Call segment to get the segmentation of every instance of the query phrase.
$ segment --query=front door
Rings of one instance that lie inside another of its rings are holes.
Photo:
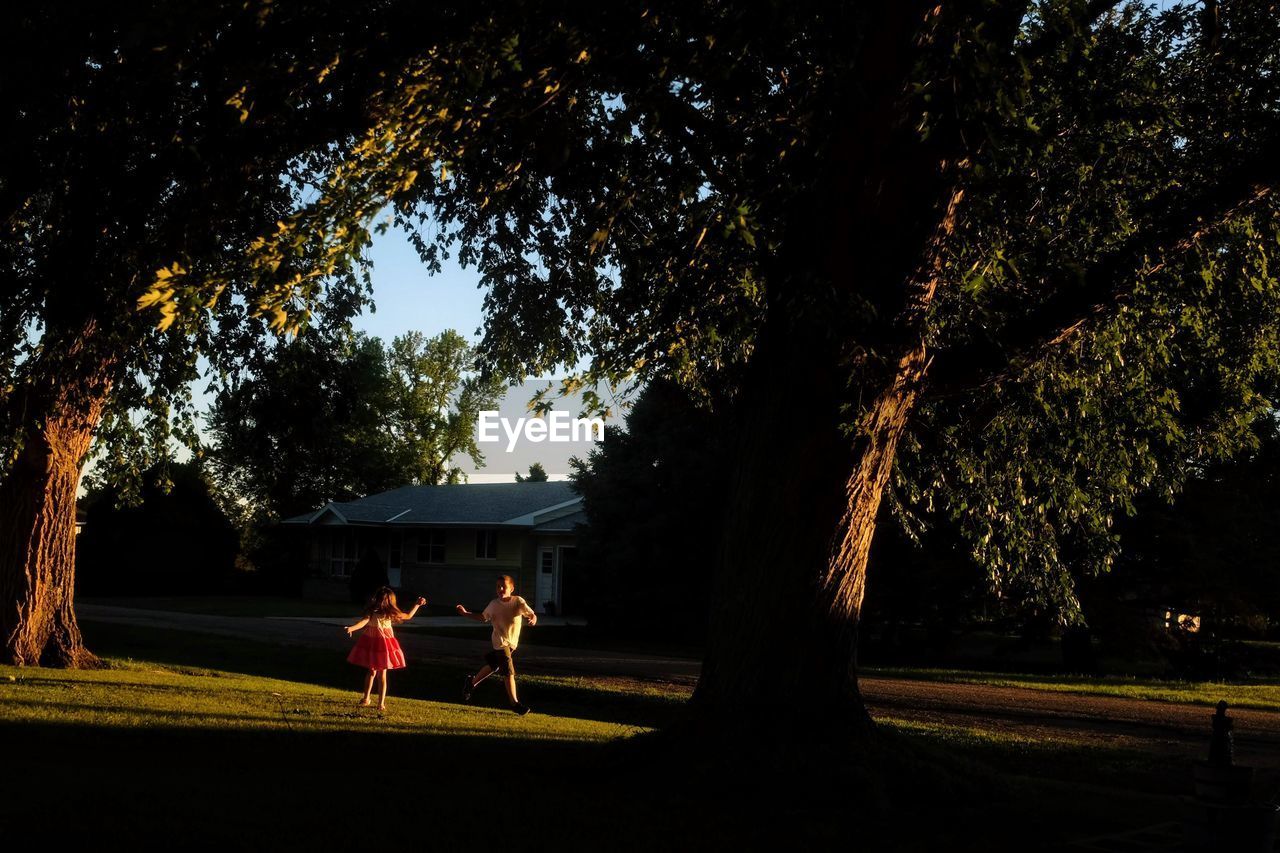
[[[534,604],[534,611],[540,613],[547,612],[549,603],[553,613],[559,613],[558,584],[558,569],[555,549],[548,547],[539,548],[538,568],[536,586],[536,600]]]

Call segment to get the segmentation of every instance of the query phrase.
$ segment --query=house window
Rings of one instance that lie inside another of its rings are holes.
[[[350,577],[358,560],[358,543],[353,533],[347,531],[333,532],[330,544],[329,574],[333,577]]]
[[[497,531],[487,530],[479,530],[476,536],[476,548],[475,555],[477,559],[496,559],[497,555]]]
[[[445,560],[445,531],[439,530],[429,530],[420,532],[418,543],[418,563],[426,563],[443,564]]]

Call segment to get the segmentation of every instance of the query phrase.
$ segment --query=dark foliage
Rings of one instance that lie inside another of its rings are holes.
[[[478,410],[494,406],[498,385],[469,375],[475,356],[463,337],[450,329],[431,339],[415,332],[398,337],[389,344],[345,328],[329,332],[315,331],[276,348],[255,363],[253,374],[218,394],[210,411],[211,463],[221,489],[239,501],[248,523],[269,522],[317,509],[329,501],[351,500],[411,483],[432,484],[461,481],[462,470],[452,464],[457,456],[469,456],[476,465],[484,463],[472,430]]]
[[[1082,588],[1085,613],[1101,638],[1112,648],[1141,649],[1163,656],[1176,670],[1220,668],[1219,662],[1204,663],[1206,655],[1216,660],[1219,652],[1202,648],[1226,638],[1259,638],[1271,636],[1280,624],[1280,445],[1280,430],[1270,415],[1255,426],[1258,447],[1239,459],[1207,466],[1172,503],[1154,497],[1139,503],[1136,515],[1120,524],[1120,557],[1114,572],[1088,581]],[[1169,632],[1163,624],[1168,613],[1200,617],[1200,632]]]
[[[574,481],[583,498],[589,524],[581,529],[579,541],[584,605],[593,629],[616,634],[638,631],[671,639],[697,640],[705,636],[714,553],[723,529],[723,491],[730,464],[723,438],[723,417],[695,405],[688,393],[667,382],[654,382],[641,393],[627,419],[626,430],[610,430],[601,449],[594,451],[586,462],[575,460]]]
[[[529,466],[527,477],[517,472],[515,476],[516,482],[548,482],[548,476],[542,464],[535,462]]]
[[[155,595],[223,593],[235,582],[239,535],[210,493],[210,487],[195,464],[189,463],[171,467],[172,486],[167,492],[158,467],[145,473],[140,505],[129,507],[118,505],[118,490],[109,486],[92,493],[82,503],[86,509],[85,527],[77,542],[77,593],[85,595]]]
[[[863,657],[874,664],[945,661],[952,639],[959,632],[996,617],[1000,610],[985,583],[984,574],[969,556],[955,532],[944,524],[935,525],[919,543],[912,542],[891,519],[884,518],[878,526],[868,565],[868,593],[864,604]]]

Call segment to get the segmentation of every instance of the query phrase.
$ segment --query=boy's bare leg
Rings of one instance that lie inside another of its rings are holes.
[[[506,691],[512,704],[517,705],[519,704],[517,696],[515,677],[513,673],[508,673],[504,681],[506,687]]]
[[[365,685],[363,697],[359,704],[361,706],[367,706],[371,704],[370,700],[375,674],[374,670],[370,669],[367,673],[365,680]]]
[[[472,684],[473,688],[481,683],[489,677],[494,672],[493,668],[486,664],[472,679]]]
[[[379,710],[385,710],[386,706],[387,688],[387,670],[380,670],[380,697]]]

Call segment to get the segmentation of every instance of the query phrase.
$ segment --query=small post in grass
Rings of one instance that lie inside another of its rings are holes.
[[[1220,850],[1270,852],[1273,848],[1277,817],[1280,807],[1273,803],[1250,801],[1250,793],[1254,767],[1234,764],[1233,720],[1227,713],[1227,701],[1220,701],[1212,718],[1208,760],[1199,762],[1194,767],[1195,796],[1184,798],[1184,835],[1189,849],[1200,851]]]

